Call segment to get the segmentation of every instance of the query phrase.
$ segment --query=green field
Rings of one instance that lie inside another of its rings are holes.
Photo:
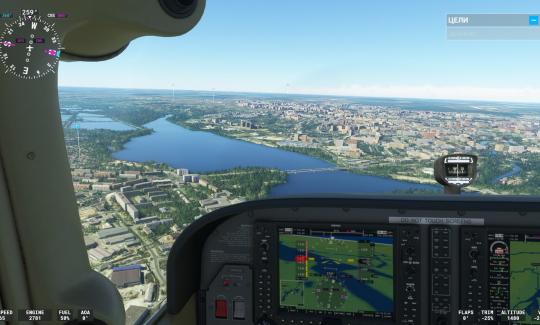
[[[510,309],[526,310],[527,315],[536,315],[539,308],[540,300],[540,242],[534,241],[510,241]],[[532,323],[532,317],[528,317],[524,322]],[[533,322],[540,324],[540,321]]]
[[[393,312],[393,247],[391,243],[387,244],[337,238],[332,239],[320,237],[283,234],[280,237],[280,252],[286,255],[280,254],[279,270],[280,280],[280,305],[285,306],[291,306],[300,309],[319,310],[345,312],[373,312],[378,311]]]

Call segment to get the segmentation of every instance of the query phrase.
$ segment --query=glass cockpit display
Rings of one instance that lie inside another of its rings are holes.
[[[394,239],[392,231],[386,230],[340,230],[308,228],[279,228],[279,309],[289,312],[299,312],[358,317],[367,316],[378,318],[392,318],[394,310]]]
[[[512,321],[516,324],[540,324],[540,234],[514,233],[492,233],[488,235],[489,277],[489,307],[504,321]]]

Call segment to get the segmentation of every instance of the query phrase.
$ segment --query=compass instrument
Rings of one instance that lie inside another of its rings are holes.
[[[5,27],[0,35],[0,60],[3,65],[3,69],[6,74],[10,74],[22,79],[37,79],[56,72],[61,52],[61,41],[59,36],[55,30],[53,25],[31,11],[29,15],[22,15],[11,22],[5,24]]]

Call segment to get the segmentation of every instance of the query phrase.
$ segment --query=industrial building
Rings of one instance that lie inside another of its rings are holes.
[[[127,234],[129,231],[127,227],[119,227],[115,228],[105,229],[98,232],[98,238],[101,239],[120,235]]]
[[[86,248],[87,249],[89,249],[97,247],[97,243],[92,237],[88,236],[84,236],[84,240]]]
[[[126,248],[134,246],[141,244],[140,243],[139,239],[135,238],[128,240],[124,242],[124,244]]]
[[[100,247],[96,247],[89,250],[88,251],[88,256],[94,260],[101,262],[110,259],[113,255],[113,253],[105,249]]]
[[[132,285],[141,284],[143,281],[142,265],[132,265],[112,268],[114,269],[111,275],[111,280],[116,286],[121,287],[127,287]]]
[[[108,245],[112,245],[121,243],[136,239],[136,238],[133,234],[129,233],[125,234],[124,234],[116,236],[110,237],[103,239],[103,242]]]

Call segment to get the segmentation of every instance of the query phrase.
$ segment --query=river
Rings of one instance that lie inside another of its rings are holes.
[[[499,182],[501,179],[518,175],[521,171],[522,169],[514,162],[512,165],[512,170],[511,170],[496,177],[491,181],[491,184],[495,184]]]
[[[131,139],[122,150],[113,154],[116,159],[141,162],[153,161],[167,164],[176,168],[187,168],[191,171],[201,173],[229,169],[235,167],[246,167],[250,166],[276,168],[283,170],[332,167],[330,163],[309,156],[220,136],[209,132],[194,131],[181,127],[162,118],[144,125],[154,130],[152,134]],[[293,195],[323,193],[389,193],[397,190],[418,189],[435,189],[435,186],[398,181],[386,178],[355,174],[345,171],[322,172],[289,174],[287,183],[274,187],[271,192],[271,196]]]

